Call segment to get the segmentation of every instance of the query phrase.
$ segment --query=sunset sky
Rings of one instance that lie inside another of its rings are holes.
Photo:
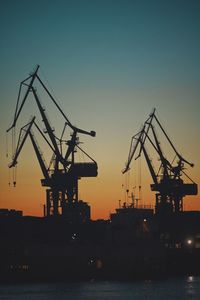
[[[194,169],[188,168],[187,172],[196,183],[200,184],[200,17],[200,1],[191,0],[147,1],[110,0],[44,1],[17,0],[19,1],[2,1],[0,11],[0,34],[1,38],[0,57],[0,142],[1,155],[0,160],[0,208],[11,208],[23,210],[25,215],[42,215],[45,201],[45,188],[41,187],[40,182],[42,175],[31,144],[28,139],[18,160],[16,189],[7,184],[12,181],[12,173],[7,166],[11,159],[6,157],[6,129],[12,124],[19,85],[39,63],[40,67],[39,75],[50,88],[71,122],[82,129],[96,131],[96,137],[80,136],[83,148],[98,162],[98,178],[87,178],[80,181],[80,198],[91,205],[92,218],[106,218],[118,205],[119,200],[124,201],[124,176],[121,172],[127,159],[131,137],[137,132],[154,107],[157,109],[158,115],[167,132],[181,154],[195,165]],[[151,180],[144,160],[141,167],[142,189],[141,204],[154,204],[154,196],[149,187]],[[18,129],[30,120],[31,115],[39,115],[31,97],[25,106],[19,121]],[[42,99],[52,124],[58,132],[62,125],[53,107]],[[200,195],[186,198],[185,209],[200,209]],[[130,186],[138,185],[138,163],[134,163],[131,171]],[[11,136],[8,135],[9,148],[11,151]]]

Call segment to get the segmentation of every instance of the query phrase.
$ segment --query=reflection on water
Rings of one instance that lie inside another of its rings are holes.
[[[196,282],[195,277],[191,276],[190,275],[187,279],[186,289],[188,297],[188,298],[190,297],[192,299],[196,299],[195,296],[195,289],[198,288],[197,285],[197,280]],[[200,288],[198,291],[200,292]],[[200,297],[200,296],[198,293],[199,297]]]
[[[189,276],[185,278],[171,279],[159,281],[146,281],[124,282],[96,282],[96,281],[77,283],[62,283],[40,284],[30,284],[24,285],[20,284],[14,285],[0,285],[0,299],[19,300],[48,300],[55,300],[53,299],[66,300],[99,300],[112,299],[110,300],[121,299],[125,300],[134,299],[145,300],[149,299],[158,300],[156,299],[168,300],[179,299],[183,300],[185,299],[200,300],[200,277]]]

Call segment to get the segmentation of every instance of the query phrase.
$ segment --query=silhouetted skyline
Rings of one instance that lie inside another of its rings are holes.
[[[121,173],[127,158],[131,137],[136,133],[152,108],[156,107],[167,132],[180,152],[189,160],[193,162],[195,166],[189,173],[194,181],[200,183],[199,144],[199,119],[200,105],[199,98],[200,92],[199,81],[200,75],[199,56],[200,44],[199,40],[200,22],[199,18],[200,6],[199,1],[61,1],[54,2],[38,1],[31,3],[24,1],[15,2],[6,2],[1,5],[0,29],[2,40],[0,51],[1,70],[0,74],[1,128],[0,134],[1,144],[0,177],[1,193],[0,192],[1,207],[21,209],[27,214],[42,215],[42,205],[45,200],[45,193],[40,184],[41,173],[30,142],[24,149],[19,160],[17,186],[14,190],[8,186],[9,178],[7,163],[11,160],[6,158],[6,142],[5,131],[12,122],[19,84],[34,68],[37,64],[41,64],[41,74],[53,91],[65,113],[76,126],[88,130],[95,130],[97,134],[96,139],[83,138],[84,147],[99,164],[99,177],[80,181],[80,198],[90,203],[93,217],[106,217],[118,204],[120,198],[123,202],[124,192],[121,185],[125,182]],[[142,201],[147,204],[154,202],[154,196],[149,187],[150,179],[144,163],[142,169]],[[31,98],[26,105],[20,121],[22,125],[26,124],[36,109]],[[41,97],[48,110],[48,114],[53,126],[59,128],[59,120],[47,102]],[[199,209],[198,196],[185,201],[185,207],[191,209]]]

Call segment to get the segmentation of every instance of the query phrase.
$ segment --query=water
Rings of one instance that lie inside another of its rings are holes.
[[[179,300],[190,299],[195,300],[200,299],[200,277],[190,277],[158,281],[146,281],[124,282],[97,282],[67,283],[34,284],[30,284],[22,285],[24,284],[10,285],[0,285],[0,299],[5,300],[36,300],[65,300],[105,300],[144,300],[151,299],[155,300],[160,299],[165,300]]]

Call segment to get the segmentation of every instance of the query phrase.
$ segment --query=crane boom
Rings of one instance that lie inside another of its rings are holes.
[[[35,88],[32,87],[32,89],[37,105],[39,110],[42,117],[43,122],[44,122],[46,129],[47,132],[53,145],[54,149],[55,152],[58,160],[62,163],[63,163],[63,159],[60,153],[55,137],[53,133],[53,129],[52,129],[48,120],[45,113],[45,109],[42,106],[39,99],[37,94]]]
[[[51,179],[49,177],[49,176],[47,167],[45,163],[45,161],[37,143],[35,139],[34,135],[30,129],[29,135],[34,149],[39,163],[41,169],[44,177],[47,180]]]
[[[7,129],[7,132],[9,132],[12,128],[16,126],[16,123],[18,119],[22,109],[28,96],[28,95],[32,88],[34,80],[35,80],[39,67],[39,65],[37,65],[35,72],[30,76],[28,78],[21,82],[20,86],[20,90],[21,90],[21,85],[26,81],[31,78],[30,84],[29,84],[23,99],[21,104],[19,108],[19,110],[18,111],[18,106],[20,91],[19,91],[18,99],[16,108],[15,113],[14,120],[10,128]]]
[[[144,144],[148,135],[153,119],[155,114],[155,108],[154,108],[152,113],[150,114],[148,118],[145,122],[143,128],[144,133],[144,137],[141,140],[141,144]],[[139,153],[137,157],[140,157],[142,149],[141,147]]]
[[[169,137],[165,131],[163,127],[155,114],[154,113],[154,117],[158,124],[165,136],[171,146],[176,154],[179,158],[181,160],[188,164],[192,167],[195,166],[193,165],[195,164],[191,163],[181,156],[177,150],[176,149]]]
[[[155,184],[158,184],[158,182],[156,174],[153,167],[150,159],[144,145],[141,145],[142,150],[144,154],[145,158],[147,162],[148,167],[153,180]]]
[[[123,174],[127,172],[130,168],[130,165],[134,155],[140,142],[141,142],[141,137],[142,137],[144,132],[142,128],[142,130],[140,132],[133,136],[131,140],[131,144],[130,148],[127,162],[125,168],[122,172]]]
[[[47,179],[48,181],[49,177],[48,170],[47,168],[42,154],[31,130],[33,124],[37,124],[35,122],[35,115],[30,122],[21,128],[19,136],[18,145],[14,155],[12,161],[9,165],[9,169],[10,168],[14,167],[17,163],[17,159],[19,156],[26,140],[28,136],[29,135],[35,151],[37,158],[41,168],[43,174],[46,180]],[[24,129],[25,133],[20,143],[20,141],[21,133]]]
[[[25,134],[20,144],[20,138],[21,134],[19,135],[19,139],[18,146],[12,159],[12,161],[10,165],[9,163],[9,168],[14,167],[17,163],[17,159],[20,153],[27,138],[33,124],[35,119],[35,117],[33,117],[31,121],[32,122],[30,122],[24,126],[22,127],[20,132],[22,132],[22,130],[25,130]],[[27,127],[27,129],[26,130],[23,128]]]
[[[72,124],[64,113],[63,111],[58,104],[54,98],[45,85],[38,75],[36,75],[37,78],[40,83],[44,89],[51,99],[55,105],[66,121],[66,123],[72,130],[78,132],[76,133],[80,133],[92,136],[93,137],[95,137],[96,134],[95,131],[91,131],[89,132],[76,127],[73,125]]]
[[[159,144],[158,138],[155,131],[154,126],[153,127],[151,123],[151,128],[153,135],[156,146],[157,151],[159,155],[159,157],[161,161],[161,163],[163,167],[164,173],[163,175],[168,177],[169,176],[168,171],[168,166],[172,167],[171,166],[171,165],[166,158],[165,158],[161,149],[160,142]]]

